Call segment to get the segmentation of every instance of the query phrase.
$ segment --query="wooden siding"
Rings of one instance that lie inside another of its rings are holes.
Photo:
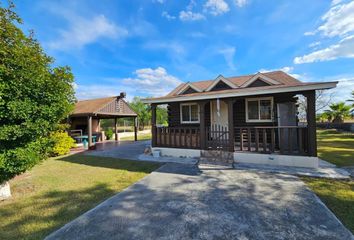
[[[248,127],[263,126],[277,126],[277,114],[276,110],[277,103],[290,102],[296,102],[296,98],[294,98],[294,94],[290,93],[284,93],[272,95],[274,98],[273,114],[275,122],[257,122],[247,123],[246,121],[245,102],[245,98],[236,98],[233,106],[234,126],[237,127],[245,127],[250,126]],[[199,124],[180,124],[180,103],[169,103],[168,106],[168,122],[170,127],[187,126],[199,126]],[[210,103],[207,103],[205,107],[206,121],[206,126],[210,126],[211,121],[210,120],[211,115],[210,110]],[[264,95],[260,96],[255,97],[257,98],[262,97],[269,97],[269,95]]]
[[[197,91],[190,87],[189,86],[186,90],[181,93],[182,94],[187,94],[196,93]]]
[[[250,84],[248,87],[258,87],[265,86],[269,86],[269,84],[259,79],[257,79],[257,80]]]
[[[168,123],[169,127],[174,127],[187,126],[194,127],[199,126],[199,123],[195,124],[181,124],[180,121],[180,103],[170,103],[167,108],[168,110]],[[209,126],[210,124],[210,103],[207,103],[205,107],[205,120],[206,126]]]
[[[217,91],[221,90],[232,89],[231,87],[222,81],[220,81],[209,91]]]

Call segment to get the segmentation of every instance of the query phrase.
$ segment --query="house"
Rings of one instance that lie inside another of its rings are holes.
[[[237,162],[268,164],[307,167],[318,167],[316,136],[315,110],[316,90],[328,89],[336,87],[337,82],[312,82],[304,83],[281,71],[267,72],[235,77],[225,77],[221,75],[213,80],[183,83],[166,95],[162,97],[143,99],[144,102],[151,105],[152,113],[152,147],[154,151],[159,150],[162,155],[189,157],[195,157],[206,156],[208,152],[226,153]],[[168,111],[168,127],[156,127],[156,106],[161,104],[167,105]],[[297,96],[302,94],[307,100],[307,123],[299,123],[297,116]]]
[[[115,96],[103,98],[84,100],[76,102],[73,112],[69,115],[68,120],[69,125],[70,123],[70,129],[71,133],[79,133],[79,135],[87,135],[88,143],[88,147],[92,146],[92,136],[96,137],[95,139],[103,141],[105,140],[100,127],[100,119],[114,119],[114,124],[115,140],[118,140],[117,118],[134,118],[134,130],[135,142],[137,139],[137,114],[129,105],[124,99],[126,95],[123,91],[119,96]]]

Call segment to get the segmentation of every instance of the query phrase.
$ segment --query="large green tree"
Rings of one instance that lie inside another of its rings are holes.
[[[53,67],[53,59],[45,54],[39,43],[34,38],[33,33],[26,35],[18,26],[23,22],[14,11],[14,5],[10,2],[8,7],[0,6],[0,183],[8,180],[32,167],[41,160],[45,158],[48,148],[48,137],[50,132],[56,129],[58,125],[69,113],[72,109],[75,100],[73,86],[73,76],[69,67]]]

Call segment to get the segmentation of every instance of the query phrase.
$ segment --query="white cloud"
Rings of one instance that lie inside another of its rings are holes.
[[[354,31],[354,1],[348,2],[350,3],[342,4],[338,5],[338,0],[337,4],[331,7],[329,11],[324,15],[322,17],[323,24],[317,28],[316,32],[322,32],[325,36],[330,37],[341,36],[345,36],[349,33]]]
[[[354,77],[346,77],[342,78],[333,78],[328,81],[338,81],[337,87],[328,91],[327,95],[332,95],[333,98],[332,99],[333,102],[345,101],[351,98],[351,92],[353,91],[354,87]]]
[[[235,47],[229,47],[218,50],[220,51],[218,52],[223,55],[226,62],[228,66],[231,70],[235,70],[236,68],[234,64],[234,58],[236,50]]]
[[[205,16],[203,14],[199,13],[196,13],[188,10],[186,11],[181,11],[179,15],[179,19],[182,21],[194,21],[201,20],[205,19]]]
[[[248,2],[248,0],[235,0],[235,4],[239,7],[241,7],[245,6]]]
[[[315,42],[314,42],[310,44],[309,45],[310,48],[314,48],[320,45],[322,43],[319,41]]]
[[[148,68],[139,69],[134,72],[135,78],[127,78],[123,79],[123,84],[128,86],[135,87],[138,93],[142,93],[149,96],[161,96],[166,94],[181,83],[179,79],[167,73],[167,71],[162,67],[157,67],[156,69]]]
[[[120,91],[119,86],[117,85],[104,85],[102,84],[84,85],[78,84],[75,90],[77,99],[81,100],[88,99],[106,97],[111,96],[115,96],[119,95]]]
[[[209,13],[215,16],[223,14],[229,11],[230,10],[228,4],[223,0],[208,0],[205,4],[204,6],[204,10]]]
[[[342,2],[342,0],[332,0],[331,5],[332,6],[336,5]]]
[[[165,2],[165,0],[153,0],[153,3],[157,3],[164,4]]]
[[[342,40],[337,44],[332,45],[328,47],[311,53],[303,56],[301,57],[297,57],[294,59],[294,63],[297,64],[308,63],[324,61],[333,60],[339,58],[354,58],[354,35],[347,37]]]
[[[65,50],[68,49],[81,48],[88,44],[95,42],[101,38],[106,38],[115,39],[124,37],[128,35],[128,31],[125,29],[118,26],[112,22],[107,19],[104,15],[98,15],[92,18],[88,19],[82,17],[70,15],[71,16],[67,18],[70,24],[69,29],[60,31],[60,37],[53,41],[48,44],[51,49]]]
[[[205,16],[203,14],[195,12],[193,12],[193,8],[197,5],[196,4],[195,0],[191,0],[187,6],[186,5],[186,10],[184,10],[180,11],[179,15],[179,19],[182,21],[193,21],[204,20],[205,18]]]
[[[277,69],[260,69],[259,72],[267,72],[278,71],[282,71],[297,79],[304,79],[304,76],[301,75],[293,72],[294,68],[289,66],[287,66]]]
[[[163,11],[161,15],[161,16],[166,18],[168,20],[172,20],[176,19],[176,17],[171,15],[166,11]]]

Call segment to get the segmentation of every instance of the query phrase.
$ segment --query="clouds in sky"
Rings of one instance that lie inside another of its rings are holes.
[[[235,70],[236,68],[234,64],[234,58],[236,50],[236,48],[234,47],[227,47],[225,48],[221,48],[219,51],[219,53],[223,55],[228,67],[231,69],[229,70]]]
[[[149,68],[145,68],[139,69],[134,72],[135,77],[131,78],[127,78],[123,79],[123,84],[130,86],[135,87],[141,91],[144,91],[146,95],[153,96],[161,96],[166,94],[170,91],[177,86],[182,83],[178,78],[171,75],[167,73],[166,69],[162,67],[158,67],[155,69]]]
[[[328,12],[323,15],[321,19],[322,23],[316,30],[310,32],[306,32],[305,35],[308,36],[319,34],[326,38],[340,39],[338,42],[327,47],[293,59],[295,64],[311,63],[316,62],[333,60],[339,58],[354,58],[354,0],[347,3],[340,3],[343,1],[334,0]]]
[[[215,16],[224,14],[230,10],[228,4],[223,0],[209,0],[205,3],[204,7],[204,11],[209,13]]]
[[[333,60],[341,57],[344,58],[354,58],[354,35],[341,40],[338,44],[335,44],[328,47],[311,53],[303,56],[301,57],[297,57],[293,60],[295,64],[309,63],[323,61]]]
[[[103,15],[98,15],[90,18],[86,18],[74,15],[69,15],[68,20],[70,25],[68,29],[64,29],[60,30],[59,38],[48,43],[48,45],[51,49],[60,50],[65,50],[70,49],[81,48],[88,44],[93,43],[102,38],[115,39],[126,37],[128,35],[128,31],[124,28],[121,27],[110,21]]]

